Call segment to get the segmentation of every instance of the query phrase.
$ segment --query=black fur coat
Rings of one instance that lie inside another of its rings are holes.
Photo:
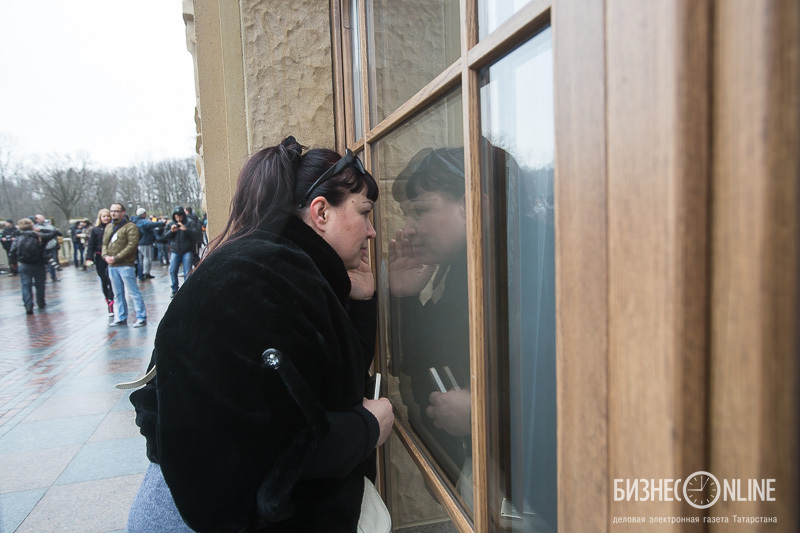
[[[272,347],[283,352],[316,395],[302,400],[323,412],[345,412],[361,406],[375,341],[376,302],[348,300],[351,284],[343,263],[333,249],[307,225],[293,216],[279,232],[261,232],[222,247],[201,264],[176,294],[159,326],[151,365],[157,364],[157,379],[131,395],[142,434],[147,438],[148,457],[159,464],[181,515],[191,528],[201,531],[305,531],[354,532],[359,518],[364,476],[375,477],[374,440],[365,459],[349,472],[325,479],[303,479],[303,467],[328,429],[328,418],[305,416],[277,372],[261,364],[261,353]]]

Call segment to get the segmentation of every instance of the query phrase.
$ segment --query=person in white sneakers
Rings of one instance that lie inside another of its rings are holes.
[[[102,254],[104,259],[109,266],[108,270],[114,293],[114,300],[116,307],[116,320],[109,324],[111,327],[127,325],[127,318],[128,312],[126,298],[126,291],[130,294],[133,300],[137,319],[134,327],[138,328],[147,325],[147,316],[144,301],[136,281],[135,266],[138,251],[139,231],[126,215],[124,206],[120,203],[113,203],[110,208],[111,222],[106,226],[103,237]]]

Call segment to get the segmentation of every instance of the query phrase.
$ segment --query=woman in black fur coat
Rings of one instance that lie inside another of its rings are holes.
[[[394,417],[389,400],[366,400],[366,385],[375,342],[376,314],[373,277],[367,261],[368,241],[376,235],[369,218],[378,194],[378,186],[351,151],[343,159],[334,151],[322,149],[304,150],[291,136],[278,145],[255,153],[241,172],[224,232],[209,245],[209,252],[172,301],[158,329],[150,367],[157,366],[157,377],[131,396],[151,464],[130,513],[128,531],[297,531],[356,532],[366,478],[375,479],[375,448],[387,440]],[[279,371],[262,363],[262,353],[272,347],[284,355]]]

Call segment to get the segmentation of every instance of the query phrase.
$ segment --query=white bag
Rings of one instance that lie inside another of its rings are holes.
[[[391,517],[387,508],[380,495],[371,481],[365,477],[365,483],[362,501],[361,513],[358,524],[358,533],[391,533]]]

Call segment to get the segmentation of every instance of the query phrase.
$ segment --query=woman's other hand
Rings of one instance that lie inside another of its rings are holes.
[[[443,430],[453,436],[465,436],[471,434],[471,402],[469,390],[451,390],[446,393],[432,392],[429,396],[430,405],[426,408],[426,415],[433,420],[434,426]]]
[[[367,259],[367,255],[364,251],[362,254],[361,262],[358,268],[347,271],[351,281],[351,291],[349,297],[356,300],[364,300],[371,299],[375,291],[375,279]]]
[[[435,270],[435,266],[422,263],[419,257],[415,254],[413,245],[407,235],[404,235],[403,230],[397,230],[395,239],[389,241],[389,287],[392,294],[398,296],[410,296],[419,294],[429,281]]]
[[[377,400],[372,400],[365,398],[362,403],[364,407],[374,415],[378,421],[380,429],[380,434],[378,439],[377,446],[381,446],[389,437],[393,425],[394,417],[392,406],[390,401],[386,398],[381,398]]]

